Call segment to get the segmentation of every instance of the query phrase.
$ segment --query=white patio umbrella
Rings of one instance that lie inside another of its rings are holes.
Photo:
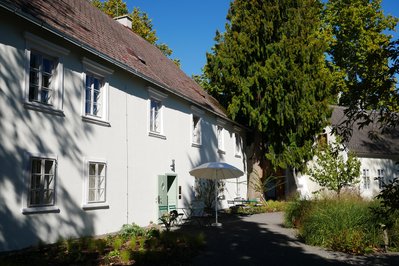
[[[193,176],[199,178],[210,179],[215,180],[215,213],[216,221],[214,225],[219,226],[222,224],[218,223],[217,204],[218,191],[217,187],[218,183],[217,181],[223,179],[237,178],[243,175],[243,171],[242,171],[235,167],[229,164],[221,162],[209,162],[201,165],[193,169],[189,173]]]

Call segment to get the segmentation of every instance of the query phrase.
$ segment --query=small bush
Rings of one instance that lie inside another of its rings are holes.
[[[136,236],[133,236],[130,238],[129,247],[132,251],[135,251],[136,250],[137,242]]]
[[[126,240],[133,236],[144,236],[146,232],[147,231],[143,228],[133,223],[134,224],[124,224],[119,232],[119,235],[125,240]]]
[[[114,239],[113,246],[114,250],[116,251],[120,250],[123,244],[123,239],[119,237],[117,237]]]
[[[277,212],[284,211],[287,205],[287,202],[281,201],[276,201],[270,200],[262,204],[259,204],[253,203],[243,206],[234,206],[230,208],[230,212],[236,214],[245,215],[249,215],[261,213],[273,212]]]
[[[124,250],[120,252],[120,257],[122,262],[124,263],[128,263],[130,261],[131,253],[129,250]]]
[[[358,254],[368,253],[383,247],[382,229],[380,225],[373,217],[372,209],[370,207],[376,204],[375,202],[366,202],[354,197],[344,198],[338,199],[328,199],[313,201],[301,200],[297,200],[291,203],[286,210],[285,219],[285,224],[292,227],[297,227],[299,230],[299,234],[307,244],[321,246],[337,251]]]

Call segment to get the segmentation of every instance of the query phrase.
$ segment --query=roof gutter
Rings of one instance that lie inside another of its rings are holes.
[[[81,48],[86,51],[95,55],[112,64],[149,82],[163,89],[164,90],[181,98],[225,120],[227,120],[233,124],[243,128],[248,129],[240,124],[214,111],[199,104],[186,96],[171,89],[167,87],[155,80],[147,76],[135,69],[123,63],[108,56],[68,35],[56,29],[34,17],[30,15],[25,13],[20,9],[14,6],[13,7],[3,1],[0,1],[0,7],[1,7],[38,26],[45,30],[50,32],[55,35]]]

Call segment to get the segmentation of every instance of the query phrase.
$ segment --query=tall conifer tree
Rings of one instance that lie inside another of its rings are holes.
[[[211,53],[207,54],[207,64],[204,69],[206,78],[210,81],[209,91],[226,107],[230,116],[234,119],[252,128],[257,140],[255,145],[263,149],[260,154],[265,153],[275,167],[300,166],[311,157],[311,149],[315,136],[325,127],[330,114],[328,103],[330,95],[331,73],[327,66],[324,53],[327,49],[329,33],[323,31],[321,16],[322,4],[316,0],[235,0],[231,4],[227,17],[228,22],[223,33],[216,32],[216,43]]]

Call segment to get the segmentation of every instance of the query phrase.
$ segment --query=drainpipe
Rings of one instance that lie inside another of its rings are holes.
[[[125,130],[126,138],[126,224],[129,224],[129,156],[128,133],[128,95],[129,94],[125,93],[125,118],[125,122],[126,132]],[[126,86],[125,89],[126,90],[127,90]]]

